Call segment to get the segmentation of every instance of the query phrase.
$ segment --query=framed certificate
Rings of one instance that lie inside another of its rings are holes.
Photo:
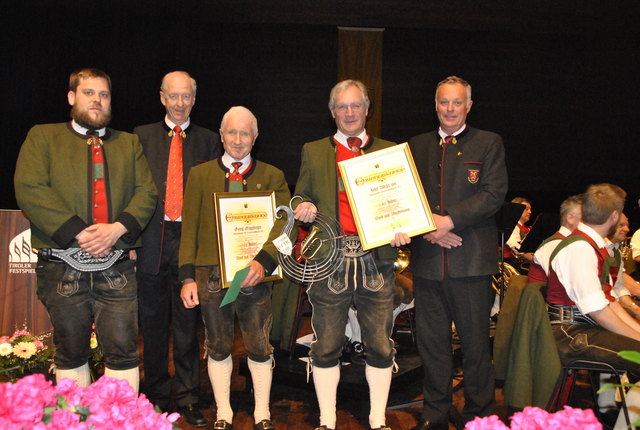
[[[222,287],[226,289],[230,286],[236,272],[246,266],[258,253],[268,238],[275,221],[275,192],[236,192],[234,193],[214,193],[214,207],[217,231],[217,237],[220,273]],[[266,275],[264,281],[269,281],[283,278],[279,266],[274,272]]]
[[[411,154],[408,143],[397,145],[347,160],[338,163],[344,185],[362,245],[364,250],[390,243],[397,232],[403,232],[411,236],[427,233],[436,229],[432,214]]]

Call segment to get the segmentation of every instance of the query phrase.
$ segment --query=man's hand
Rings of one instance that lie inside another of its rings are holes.
[[[427,233],[422,237],[433,244],[435,244],[445,248],[450,248],[460,246],[462,243],[462,238],[451,231],[454,227],[454,224],[450,216],[443,216],[435,214],[433,216],[437,230]]]
[[[265,270],[263,266],[255,260],[251,260],[248,265],[249,271],[246,276],[241,285],[241,288],[245,288],[252,287],[260,283],[264,279],[265,275]]]
[[[390,245],[393,247],[403,246],[408,244],[411,243],[411,239],[407,234],[403,232],[395,233],[395,237],[391,240]]]
[[[317,208],[313,203],[309,202],[303,202],[298,205],[294,211],[294,215],[295,219],[304,223],[311,223],[315,220],[317,212]]]
[[[111,252],[112,248],[121,236],[127,232],[126,228],[119,222],[109,224],[105,223],[94,224],[86,228],[75,236],[79,245],[85,252],[89,253],[95,257],[102,257],[106,256]]]
[[[436,243],[449,232],[454,229],[454,224],[450,216],[444,216],[433,214],[436,230],[426,234],[423,237],[428,240],[432,243]]]
[[[460,246],[462,245],[462,238],[454,233],[450,232],[447,233],[438,240],[434,234],[431,234],[436,232],[432,232],[425,235],[424,238],[431,243],[435,244],[448,249]]]
[[[193,308],[199,304],[197,285],[193,279],[189,278],[189,279],[184,280],[180,294],[182,300],[185,308],[189,309]]]

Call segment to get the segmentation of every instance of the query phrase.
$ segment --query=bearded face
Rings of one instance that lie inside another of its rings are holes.
[[[69,103],[72,107],[71,114],[72,119],[80,125],[86,128],[93,129],[99,129],[104,127],[111,121],[111,93],[107,81],[103,78],[86,78],[80,80],[75,91],[69,91],[68,96]]]
[[[83,127],[90,129],[100,129],[108,125],[111,120],[111,109],[109,105],[106,109],[98,103],[97,105],[92,108],[93,110],[83,108],[77,104],[72,107],[71,112],[71,118],[77,123]],[[96,108],[100,109],[99,113],[94,109]]]

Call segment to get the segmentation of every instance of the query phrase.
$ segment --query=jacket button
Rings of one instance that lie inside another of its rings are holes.
[[[436,205],[435,208],[437,211],[440,211],[441,208],[440,205]]]

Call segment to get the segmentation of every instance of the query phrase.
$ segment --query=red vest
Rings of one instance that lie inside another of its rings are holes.
[[[339,221],[346,235],[357,235],[358,233],[350,206],[348,200],[347,194],[342,183],[341,175],[337,163],[341,161],[348,160],[360,155],[360,153],[355,153],[337,142],[336,142],[336,166],[338,181],[338,199]],[[368,141],[363,146],[363,147],[367,145]]]
[[[548,281],[548,277],[541,266],[534,261],[530,265],[528,275],[528,283],[541,283],[546,285]],[[560,241],[566,237],[558,231],[548,238],[543,241],[538,248],[538,249],[544,245],[552,241]]]
[[[547,294],[547,302],[551,304],[566,305],[576,305],[568,296],[564,287],[559,280],[556,273],[551,267],[551,262],[560,250],[578,240],[586,240],[592,247],[597,256],[598,274],[606,298],[610,301],[616,301],[611,295],[611,287],[607,281],[609,277],[609,268],[607,264],[605,267],[605,261],[608,257],[607,249],[600,249],[590,236],[580,230],[576,230],[560,243],[552,253],[549,264],[550,267]]]

